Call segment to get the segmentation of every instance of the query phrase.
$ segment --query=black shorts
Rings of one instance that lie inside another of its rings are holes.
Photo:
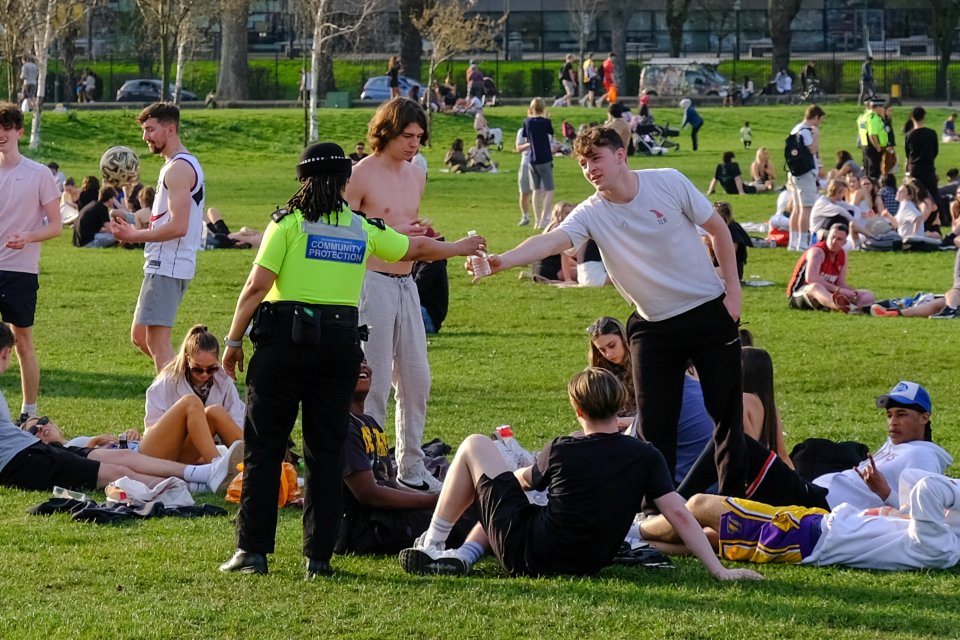
[[[37,274],[9,271],[0,271],[0,315],[3,321],[22,328],[33,327],[37,300],[38,282]]]
[[[51,491],[54,486],[77,490],[96,489],[100,463],[80,456],[62,447],[46,445],[38,442],[28,447],[16,455],[0,472],[0,485],[27,490]]]
[[[530,503],[516,478],[512,472],[505,472],[492,479],[483,474],[477,483],[478,500],[480,511],[480,520],[487,535],[493,552],[507,572],[511,574],[529,574],[526,552],[527,531],[540,508]]]

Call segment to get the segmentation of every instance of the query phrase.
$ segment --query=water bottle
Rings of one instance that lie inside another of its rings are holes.
[[[491,268],[488,261],[486,253],[481,252],[479,256],[470,256],[469,260],[473,274],[473,281],[477,282],[480,278],[491,275]],[[475,237],[479,234],[474,230],[468,231],[468,237]]]

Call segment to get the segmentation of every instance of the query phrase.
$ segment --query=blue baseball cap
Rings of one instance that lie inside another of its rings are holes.
[[[917,383],[909,381],[900,381],[893,387],[889,393],[882,395],[877,398],[876,403],[879,408],[887,408],[891,406],[900,406],[918,410],[926,413],[930,413],[932,409],[930,396],[923,386]]]

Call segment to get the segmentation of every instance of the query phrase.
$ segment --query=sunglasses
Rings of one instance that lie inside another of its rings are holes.
[[[46,426],[50,421],[47,416],[39,416],[33,425],[25,430],[32,435],[36,436],[39,431],[41,427]]]
[[[603,317],[586,328],[586,332],[590,335],[594,337],[616,332],[619,333],[619,327],[617,322],[614,318],[608,317]]]
[[[208,367],[192,366],[189,369],[190,372],[198,376],[204,374],[210,375],[214,375],[220,368],[220,366],[215,364]]]

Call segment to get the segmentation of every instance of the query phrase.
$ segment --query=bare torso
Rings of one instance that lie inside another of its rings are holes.
[[[390,226],[402,233],[409,235],[420,235],[410,229],[419,220],[419,207],[425,184],[425,174],[419,168],[404,160],[395,160],[383,154],[374,154],[365,158],[355,166],[346,190],[346,198],[352,210],[362,212],[369,218],[381,218]],[[367,269],[386,273],[407,274],[412,270],[412,263],[407,261],[387,263],[374,256],[370,256],[367,263]]]

